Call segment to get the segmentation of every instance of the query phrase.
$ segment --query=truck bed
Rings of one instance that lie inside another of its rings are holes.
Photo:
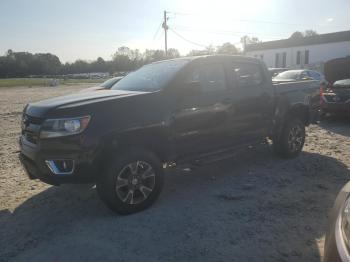
[[[315,122],[319,119],[320,105],[320,81],[314,80],[306,80],[304,81],[299,81],[277,82],[273,82],[274,89],[275,95],[278,99],[279,103],[285,103],[282,101],[288,101],[291,105],[296,104],[302,102],[309,107],[310,122]]]

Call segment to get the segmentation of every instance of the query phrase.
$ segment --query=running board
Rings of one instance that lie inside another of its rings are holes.
[[[224,149],[215,151],[208,153],[197,155],[181,158],[174,162],[176,167],[183,166],[191,168],[192,167],[197,167],[207,165],[215,162],[224,160],[232,158],[238,154],[240,150],[247,148],[251,148],[255,145],[264,142],[260,140],[259,139],[258,141],[247,143]]]

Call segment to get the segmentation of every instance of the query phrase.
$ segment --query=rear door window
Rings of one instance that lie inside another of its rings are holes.
[[[187,81],[199,82],[202,88],[203,93],[204,92],[213,92],[222,90],[226,90],[227,86],[226,80],[226,76],[225,71],[223,65],[222,65],[218,63],[212,63],[214,64],[210,64],[200,65],[194,68],[192,72],[189,75]]]
[[[299,78],[300,80],[307,79],[309,76],[307,72],[305,71],[304,71],[300,73],[300,77]]]
[[[311,77],[315,80],[321,80],[321,75],[318,73],[314,71],[309,71],[309,73],[310,77]]]
[[[239,86],[241,87],[245,87],[260,86],[264,81],[263,72],[262,74],[261,68],[258,64],[248,63],[242,63],[234,65],[234,73],[236,77]]]

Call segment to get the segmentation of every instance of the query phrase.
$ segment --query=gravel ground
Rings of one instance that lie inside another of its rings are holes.
[[[318,126],[314,125],[309,127],[304,151],[297,159],[285,160],[274,157],[268,144],[242,150],[236,157],[198,168],[190,172],[183,170],[170,170],[166,172],[166,183],[160,198],[153,207],[143,212],[128,216],[118,216],[109,211],[98,198],[94,188],[89,185],[68,185],[53,187],[27,178],[19,163],[17,139],[19,135],[21,111],[27,102],[77,91],[87,86],[62,86],[53,88],[0,88],[0,260],[7,261],[321,261],[323,252],[324,234],[326,229],[328,213],[339,190],[350,179],[350,121],[345,119],[331,119]]]

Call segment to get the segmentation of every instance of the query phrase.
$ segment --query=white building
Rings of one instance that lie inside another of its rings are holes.
[[[279,68],[304,68],[317,69],[323,71],[323,64],[329,60],[343,57],[350,56],[350,31],[344,31],[342,32],[338,32],[300,38],[293,38],[259,43],[246,46],[246,54],[258,58],[264,61],[268,67]]]

